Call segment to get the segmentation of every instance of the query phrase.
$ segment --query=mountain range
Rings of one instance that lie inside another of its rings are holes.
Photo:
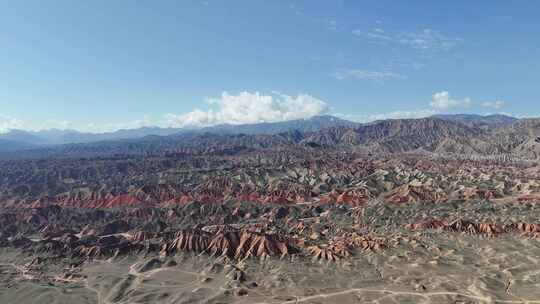
[[[178,129],[145,128],[100,134],[77,133],[55,130],[40,132],[13,131],[0,137],[0,159],[58,157],[89,157],[119,155],[148,155],[164,153],[233,153],[253,149],[292,147],[331,149],[345,149],[371,153],[398,153],[420,151],[445,154],[486,155],[510,155],[521,158],[536,159],[540,156],[540,119],[519,119],[502,115],[485,116],[461,114],[459,115],[439,115],[427,118],[382,120],[364,124],[356,123],[330,116],[319,116],[308,119],[284,122],[243,125],[224,125],[194,130]]]
[[[147,136],[166,136],[184,133],[192,133],[201,134],[205,133],[224,134],[248,134],[252,135],[261,134],[275,134],[295,130],[302,132],[312,132],[331,127],[354,127],[360,124],[331,116],[316,116],[311,118],[287,121],[283,122],[248,124],[240,125],[224,124],[215,126],[196,129],[190,128],[173,128],[145,127],[133,129],[123,129],[112,132],[100,133],[87,133],[74,130],[64,130],[54,129],[39,131],[11,130],[8,132],[0,135],[0,143],[5,143],[0,146],[0,151],[24,149],[50,146],[57,145],[117,140],[141,138]]]

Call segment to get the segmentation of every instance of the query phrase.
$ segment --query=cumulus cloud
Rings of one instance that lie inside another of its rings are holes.
[[[382,82],[386,80],[397,79],[406,79],[406,76],[401,75],[390,71],[375,71],[352,69],[344,69],[336,71],[333,75],[335,79],[341,80],[348,79],[369,80],[373,81]]]
[[[51,120],[35,121],[24,121],[0,114],[0,133],[5,133],[12,129],[22,129],[30,131],[48,130],[53,128],[62,129],[73,129],[84,132],[97,133],[113,132],[122,129],[133,129],[151,126],[181,128],[198,128],[223,124],[245,124],[267,122],[276,122],[308,118],[314,116],[328,113],[330,109],[326,102],[307,94],[300,94],[296,96],[291,96],[275,92],[264,94],[257,92],[242,92],[236,95],[223,92],[220,97],[207,99],[209,110],[196,109],[184,114],[166,114],[159,118],[152,118],[146,115],[141,119],[123,122],[74,124],[68,121]]]
[[[9,132],[11,130],[17,129],[31,131],[36,131],[52,129],[69,129],[71,125],[71,122],[62,120],[47,119],[45,120],[23,120],[16,118],[0,114],[0,134]]]
[[[482,107],[495,109],[498,110],[504,107],[505,106],[505,102],[500,100],[496,101],[490,101],[482,102],[481,105]]]
[[[9,132],[9,130],[14,129],[18,129],[23,127],[21,121],[15,118],[8,116],[0,114],[0,134],[3,133]]]
[[[100,123],[102,124],[92,123],[86,124],[81,131],[89,132],[94,133],[101,133],[112,132],[125,129],[135,129],[145,127],[155,126],[159,124],[151,120],[149,116],[145,116],[141,119],[124,122],[110,123]]]
[[[74,126],[72,122],[65,120],[49,119],[45,119],[47,120],[33,120],[31,124],[27,121],[25,121],[21,124],[25,126],[25,130],[39,131],[41,130],[56,129],[65,130],[72,129]]]
[[[323,101],[310,95],[305,94],[301,94],[296,97],[277,93],[270,95],[265,95],[258,92],[242,92],[237,95],[232,95],[224,91],[220,98],[213,98],[208,100],[212,108],[205,111],[198,109],[188,113],[180,115],[174,114],[166,114],[165,125],[169,127],[203,127],[221,124],[246,124],[266,122],[275,122],[306,118],[327,113],[330,107]]]
[[[480,106],[486,108],[490,108],[498,110],[504,107],[506,103],[502,100],[490,101],[486,101],[480,102],[471,100],[471,98],[456,99],[452,98],[448,91],[442,91],[432,95],[432,99],[430,103],[430,106],[436,109],[441,110],[447,110],[461,108],[469,108],[473,106]]]
[[[462,39],[444,35],[440,32],[432,29],[425,29],[417,31],[387,32],[379,27],[368,31],[357,29],[352,31],[353,35],[361,37],[377,43],[393,43],[402,45],[421,50],[441,50],[446,51],[452,49],[462,41]]]
[[[469,108],[472,104],[471,98],[457,99],[452,99],[448,91],[442,91],[432,95],[432,99],[430,103],[430,106],[437,109],[444,110],[452,109],[457,108]]]

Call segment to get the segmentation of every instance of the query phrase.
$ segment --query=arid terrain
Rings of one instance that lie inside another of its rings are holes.
[[[276,0],[48,1],[36,0],[0,1],[0,304],[540,304],[540,81],[540,1]]]
[[[0,303],[382,303],[540,303],[540,196],[539,125],[536,121],[462,121],[430,118],[417,120],[383,121],[357,127],[346,126],[304,131],[292,130],[275,134],[188,134],[43,148],[5,154],[0,164]]]

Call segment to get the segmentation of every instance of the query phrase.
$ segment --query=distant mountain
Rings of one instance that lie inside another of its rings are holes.
[[[165,153],[195,154],[216,153],[234,153],[234,151],[253,150],[282,147],[316,148],[327,149],[357,149],[371,153],[390,153],[420,150],[432,152],[478,154],[500,153],[501,149],[490,139],[490,133],[482,129],[470,127],[458,122],[434,118],[410,119],[385,120],[363,125],[352,123],[352,127],[348,126],[339,126],[304,132],[292,130],[275,134],[227,134],[219,127],[213,134],[207,129],[191,132],[184,132],[167,136],[148,136],[141,138],[81,144],[71,144],[8,155],[3,158],[80,157],[87,157],[121,155],[149,155]],[[246,130],[252,132],[260,130],[252,126],[241,126],[242,129],[233,129],[228,131]],[[332,122],[331,117],[325,117],[323,122]],[[338,120],[338,124],[345,123]]]
[[[0,133],[0,140],[5,140],[7,141],[30,145],[44,145],[48,143],[48,140],[37,134],[37,132],[30,132],[22,130],[11,130],[6,133]]]
[[[43,147],[36,149],[30,149],[35,146],[22,146],[19,151],[15,151],[17,146],[11,140],[12,148],[0,150],[0,159],[37,158],[71,158],[133,156],[145,156],[166,154],[189,155],[211,154],[228,155],[243,151],[257,151],[276,148],[285,151],[299,149],[353,150],[366,153],[431,152],[435,153],[469,155],[500,155],[531,159],[540,159],[540,119],[530,119],[516,120],[503,116],[446,116],[442,118],[435,118],[382,120],[366,124],[353,123],[329,117],[318,117],[306,120],[274,124],[261,124],[234,126],[221,126],[193,131],[183,130],[172,135],[162,136],[153,135],[137,138]],[[285,132],[273,133],[284,129]],[[7,142],[3,146],[11,144]]]
[[[5,139],[0,139],[0,152],[9,152],[18,151],[36,148],[36,146],[34,145],[19,142]]]
[[[360,126],[360,124],[335,117],[327,115],[317,116],[311,118],[294,120],[282,122],[235,125],[221,125],[204,128],[198,131],[203,133],[226,134],[246,134],[250,135],[267,134],[277,134],[295,130],[303,133],[314,132],[324,129],[340,127],[352,128]]]
[[[472,114],[439,114],[431,117],[445,120],[458,122],[474,128],[491,129],[503,127],[515,123],[518,119],[510,116],[498,114],[484,116],[480,115]]]
[[[184,131],[183,129],[173,128],[145,127],[134,129],[124,129],[113,132],[101,133],[85,133],[74,131],[64,134],[62,137],[54,139],[54,144],[81,143],[86,143],[111,140],[134,139],[152,135],[159,136],[166,136],[178,133]]]
[[[251,135],[264,134],[276,134],[294,130],[302,132],[312,132],[327,128],[336,127],[354,127],[359,125],[359,124],[330,116],[316,116],[311,118],[281,122],[237,125],[221,125],[198,129],[165,128],[153,127],[145,127],[134,129],[124,129],[113,132],[103,133],[86,133],[73,130],[61,130],[55,129],[40,131],[33,131],[13,130],[4,134],[0,134],[0,139],[8,140],[35,146],[45,146],[80,143],[88,143],[104,141],[142,138],[148,136],[166,136],[189,132],[199,134],[209,133],[220,134],[247,134]]]
[[[114,132],[102,133],[86,133],[73,130],[61,130],[55,129],[40,131],[11,130],[10,132],[4,134],[0,134],[0,139],[10,140],[16,142],[24,143],[39,146],[43,146],[58,145],[74,143],[86,143],[110,140],[115,140],[135,138],[140,138],[151,135],[165,136],[174,134],[183,131],[183,129],[151,127],[142,127],[144,128],[119,130]]]
[[[523,157],[536,159],[540,158],[540,119],[522,119],[514,123],[498,130],[494,132],[493,137],[500,145],[513,152],[515,155]]]
[[[491,146],[488,134],[483,130],[453,121],[435,118],[423,118],[421,119],[407,119],[385,120],[375,122],[361,126],[355,129],[346,129],[324,130],[312,134],[303,141],[325,146],[355,146],[369,152],[378,152],[391,153],[421,150],[435,152],[470,153],[492,153],[494,147]]]

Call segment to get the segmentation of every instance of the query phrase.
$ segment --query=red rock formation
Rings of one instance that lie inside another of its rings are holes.
[[[176,233],[172,241],[162,245],[160,253],[162,255],[170,255],[175,253],[178,251],[196,252],[198,253],[206,251],[208,248],[210,243],[208,237],[204,232],[200,231],[181,231]]]
[[[336,261],[340,260],[342,258],[351,256],[351,254],[346,247],[341,244],[337,245],[316,245],[307,247],[308,252],[313,256],[313,258],[317,260]]]
[[[283,256],[294,252],[293,248],[289,245],[287,241],[275,235],[258,234],[253,232],[245,231],[228,230],[227,228],[218,228],[216,233],[212,234],[202,231],[182,231],[177,233],[171,242],[163,243],[161,250],[161,255],[168,255],[173,254],[178,251],[197,252],[204,252],[216,256],[226,256],[231,258],[240,259],[255,257]]]

